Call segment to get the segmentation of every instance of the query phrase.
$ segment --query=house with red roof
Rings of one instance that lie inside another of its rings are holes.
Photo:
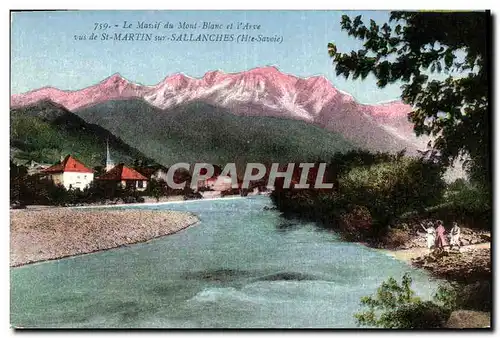
[[[70,155],[68,155],[58,163],[57,163],[41,171],[41,173],[51,179],[56,184],[62,185],[67,189],[85,189],[93,181],[94,177],[93,170],[87,167],[81,162]]]
[[[143,175],[137,171],[124,165],[123,163],[120,163],[96,179],[101,183],[108,184],[115,186],[121,185],[124,188],[130,188],[141,191],[145,190],[147,186],[148,178]]]

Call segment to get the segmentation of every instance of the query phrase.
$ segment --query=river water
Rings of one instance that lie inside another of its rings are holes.
[[[196,201],[139,207],[144,208],[189,211],[201,218],[198,224],[176,234],[148,242],[103,252],[25,266],[11,269],[11,324],[15,326],[53,328],[154,328],[356,328],[353,314],[360,310],[359,298],[374,293],[381,282],[391,276],[399,280],[405,272],[410,272],[417,295],[427,299],[435,292],[436,284],[425,272],[415,269],[378,251],[353,243],[342,242],[333,233],[318,229],[313,223],[285,220],[275,211],[264,210],[264,206],[272,206],[268,197],[259,197]]]

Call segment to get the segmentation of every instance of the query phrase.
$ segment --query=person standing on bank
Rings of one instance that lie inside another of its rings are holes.
[[[426,239],[428,251],[430,254],[431,249],[435,244],[435,230],[433,225],[430,221],[428,224],[428,228],[425,228],[423,224],[421,223],[422,228],[426,231]]]
[[[453,222],[453,226],[450,232],[450,249],[457,245],[458,249],[459,251],[460,249],[460,228],[457,223],[458,222]]]
[[[440,250],[441,251],[445,249],[443,248],[447,245],[446,241],[445,232],[446,231],[441,220],[438,220],[437,223],[438,225],[436,229],[436,248]]]

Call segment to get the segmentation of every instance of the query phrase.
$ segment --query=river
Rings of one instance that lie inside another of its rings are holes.
[[[201,219],[198,224],[176,234],[148,242],[97,253],[24,266],[11,269],[11,325],[29,328],[289,328],[356,328],[353,314],[360,310],[360,297],[372,294],[383,281],[392,276],[399,280],[406,271],[413,277],[413,288],[422,298],[430,298],[438,285],[423,271],[415,269],[380,252],[355,243],[342,242],[333,233],[319,229],[311,223],[283,219],[278,212],[263,209],[271,204],[269,197],[258,196],[246,198],[195,201],[138,207],[143,208],[191,211]]]

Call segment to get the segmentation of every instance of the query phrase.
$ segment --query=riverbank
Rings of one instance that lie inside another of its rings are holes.
[[[198,218],[190,213],[171,211],[143,210],[81,210],[70,208],[51,208],[38,210],[11,210],[10,239],[10,266],[14,267],[37,262],[90,253],[146,241],[163,236],[175,233],[198,222]]]
[[[238,195],[225,195],[227,196],[213,197],[205,197],[197,199],[186,199],[182,196],[173,196],[163,197],[158,200],[151,197],[146,197],[144,202],[136,203],[113,202],[109,201],[105,204],[99,203],[90,203],[78,205],[63,206],[49,205],[29,205],[22,209],[16,208],[11,208],[10,211],[37,210],[71,209],[89,209],[102,208],[100,209],[108,208],[125,207],[144,206],[163,205],[192,202],[234,199],[241,199],[246,197]],[[260,195],[265,196],[265,193]]]
[[[396,246],[389,246],[381,249],[384,253],[397,259],[402,260],[415,267],[422,268],[430,272],[432,276],[454,282],[467,283],[474,283],[480,280],[489,280],[491,277],[491,265],[490,252],[491,232],[483,230],[477,230],[466,228],[462,228],[460,241],[461,245],[460,251],[455,248],[453,250],[448,247],[442,253],[431,252],[427,249],[425,241],[425,234],[417,231],[407,230],[398,230],[398,232],[405,231],[403,237],[407,240]]]
[[[447,248],[441,252],[429,252],[424,245],[416,245],[421,239],[413,238],[403,245],[404,249],[380,249],[383,253],[396,259],[404,261],[414,267],[426,270],[435,278],[446,280],[455,290],[456,305],[458,310],[452,313],[446,325],[447,328],[482,328],[490,326],[492,304],[491,245],[490,241],[491,235],[483,230],[464,229],[465,235],[460,250],[451,250]],[[462,245],[466,243],[473,243],[475,244]]]

